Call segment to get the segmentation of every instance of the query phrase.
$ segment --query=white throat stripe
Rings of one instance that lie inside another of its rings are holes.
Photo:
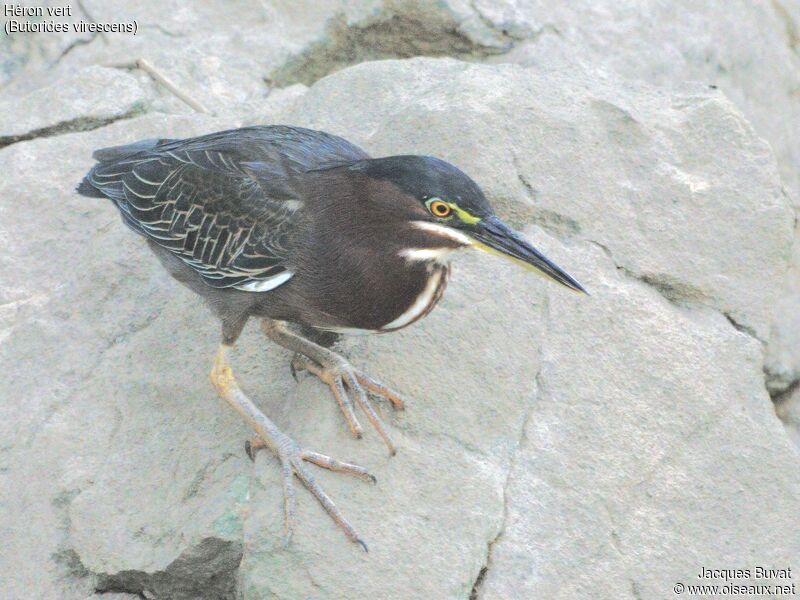
[[[442,270],[436,270],[429,278],[423,290],[409,308],[397,318],[381,328],[383,330],[399,329],[418,319],[429,307],[435,296],[440,284],[443,272]]]
[[[439,236],[456,242],[466,246],[471,245],[472,241],[470,237],[452,228],[435,223],[424,221],[415,221],[411,224],[419,229],[424,230]]]
[[[398,255],[412,262],[427,262],[431,261],[443,264],[448,264],[449,256],[455,249],[453,248],[408,248],[400,251]]]

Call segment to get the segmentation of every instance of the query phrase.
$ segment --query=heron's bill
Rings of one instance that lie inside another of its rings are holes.
[[[484,219],[474,225],[474,230],[469,232],[472,239],[472,245],[478,249],[510,259],[528,269],[538,273],[561,284],[571,290],[583,293],[588,293],[574,278],[546,257],[511,228],[496,217],[492,216]]]

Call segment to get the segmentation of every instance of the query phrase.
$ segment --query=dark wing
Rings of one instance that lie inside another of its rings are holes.
[[[360,160],[368,155],[345,140],[316,131],[285,127],[257,127],[228,131],[185,140],[150,140],[123,147],[100,150],[94,156],[102,161],[90,171],[78,190],[86,195],[96,195],[96,191],[111,199],[119,209],[125,222],[134,230],[172,252],[201,275],[206,284],[219,288],[231,287],[248,291],[268,291],[289,280],[293,274],[288,262],[290,232],[302,213],[303,201],[296,182],[305,172]]]

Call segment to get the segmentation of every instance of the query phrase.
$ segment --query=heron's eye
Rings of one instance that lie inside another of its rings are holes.
[[[449,216],[452,212],[451,206],[447,203],[439,199],[433,199],[428,202],[428,208],[431,213],[435,216],[439,218],[445,218]]]

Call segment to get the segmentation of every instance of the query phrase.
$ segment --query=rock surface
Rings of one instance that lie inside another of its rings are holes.
[[[0,126],[0,147],[26,140],[101,127],[117,120],[129,118],[145,112],[148,107],[148,93],[134,76],[119,70],[93,66],[80,70],[73,78],[57,80],[53,85],[35,90],[19,98],[6,94],[4,100],[0,101],[0,113],[4,116]]]
[[[668,598],[675,583],[696,584],[697,563],[748,565],[754,557],[769,564],[793,564],[800,555],[800,540],[795,515],[800,484],[794,474],[799,456],[783,436],[763,384],[761,344],[737,330],[718,312],[677,308],[656,291],[624,277],[597,248],[573,252],[569,258],[593,270],[592,301],[573,305],[555,300],[552,293],[535,400],[507,486],[505,526],[491,546],[487,573],[477,598]],[[577,348],[591,351],[591,367]],[[769,511],[753,510],[757,504],[769,502]],[[779,530],[790,534],[780,541],[774,538]]]
[[[534,33],[526,29],[495,27],[474,4],[461,0],[445,0],[435,3],[414,0],[359,0],[352,2],[319,2],[315,0],[243,2],[234,7],[226,0],[214,0],[190,6],[180,0],[169,0],[139,4],[134,12],[124,0],[84,0],[74,19],[105,23],[138,21],[137,35],[96,34],[57,43],[50,39],[40,47],[23,38],[2,39],[0,64],[10,77],[26,64],[50,67],[48,71],[28,69],[23,77],[12,78],[7,86],[16,93],[44,86],[56,74],[71,74],[88,63],[135,69],[135,61],[143,59],[211,112],[251,112],[273,88],[298,83],[310,84],[328,73],[364,60],[422,55],[456,56],[471,59],[504,53]],[[174,112],[187,111],[186,106],[159,87],[160,108]]]
[[[610,0],[582,0],[566,3],[537,0],[518,4],[512,18],[544,33],[532,43],[522,44],[500,59],[528,65],[568,68],[578,65],[591,68],[596,74],[610,73],[634,80],[643,80],[667,89],[693,81],[717,86],[724,91],[753,124],[759,134],[773,146],[784,181],[797,202],[800,191],[800,141],[787,124],[800,120],[800,99],[796,94],[800,81],[800,63],[798,29],[800,6],[796,1],[759,2],[712,0],[699,4],[686,0],[666,3],[655,0],[645,0],[636,4],[635,9]],[[477,5],[501,5],[487,0]]]
[[[571,7],[550,2],[364,2],[339,3],[205,3],[192,10],[178,1],[140,9],[141,35],[78,43],[45,71],[22,66],[31,42],[11,44],[22,73],[1,89],[4,176],[0,186],[0,426],[0,597],[13,599],[426,598],[672,598],[675,582],[694,583],[698,568],[793,567],[800,557],[800,495],[795,326],[782,316],[800,314],[782,282],[792,259],[795,138],[775,121],[793,117],[796,6],[784,3],[671,7],[653,2],[627,12],[613,4]],[[245,124],[273,122],[316,127],[345,136],[374,154],[430,153],[452,161],[477,179],[499,212],[589,288],[591,297],[577,297],[487,255],[460,255],[444,301],[425,321],[396,335],[346,339],[340,347],[355,363],[407,393],[412,399],[404,413],[380,406],[401,451],[391,459],[373,431],[354,441],[326,389],[311,377],[290,378],[287,353],[268,345],[253,325],[247,329],[232,358],[245,389],[282,428],[310,448],[367,466],[379,479],[375,487],[317,470],[319,480],[369,542],[369,555],[348,542],[303,489],[298,490],[300,523],[291,546],[282,546],[282,494],[276,461],[265,451],[250,463],[242,449],[249,430],[216,396],[206,379],[219,328],[199,299],[171,280],[107,202],[74,195],[94,148],[158,136],[189,136]],[[142,57],[217,116],[199,114],[139,69],[124,65]],[[421,53],[521,64],[470,64],[444,58],[366,63],[319,77],[365,59]],[[132,14],[125,3],[84,0],[83,7],[98,22]],[[765,385],[765,365],[776,396],[778,419]],[[48,39],[41,55],[58,56],[60,45]],[[756,74],[765,63],[768,85],[757,86]]]
[[[720,88],[737,106],[760,135],[769,142],[775,154],[785,189],[795,209],[800,209],[800,138],[792,124],[800,123],[800,2],[790,1],[757,2],[718,0],[700,3],[680,1],[666,3],[655,0],[639,1],[634,8],[612,1],[555,2],[541,0],[530,2],[478,2],[478,8],[494,14],[493,22],[514,21],[542,33],[530,42],[520,44],[495,60],[513,62],[536,68],[589,71],[596,77],[611,74],[635,81],[643,80],[667,89],[680,89],[690,80]],[[800,300],[800,250],[795,250],[795,256],[776,307],[770,333],[766,366],[772,393],[779,393],[800,379],[800,323],[798,319]],[[800,249],[800,229],[795,236],[795,245]]]

